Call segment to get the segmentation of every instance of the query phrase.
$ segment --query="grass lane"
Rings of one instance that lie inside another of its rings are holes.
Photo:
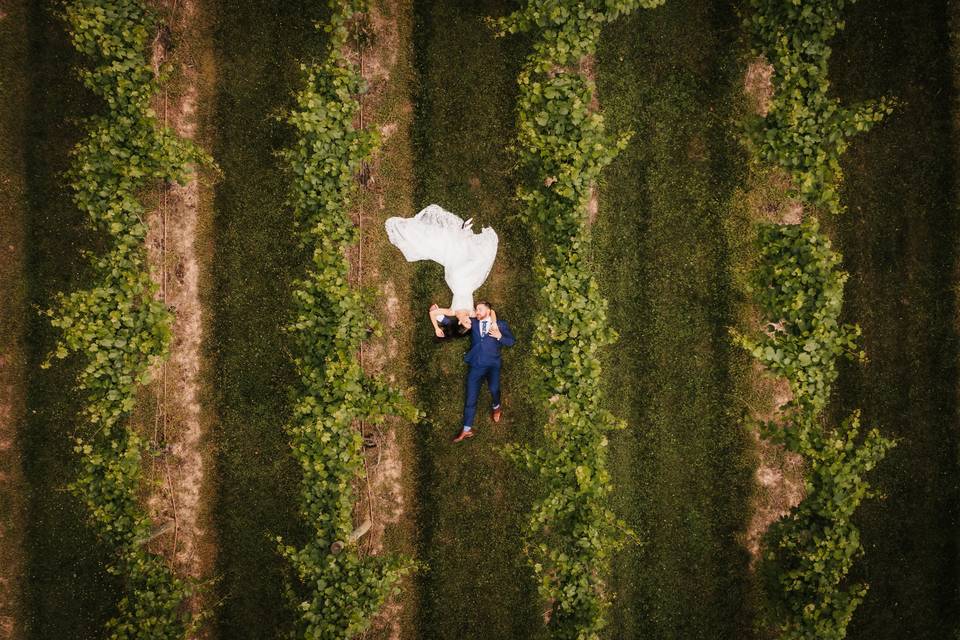
[[[114,613],[119,587],[104,571],[108,550],[99,545],[86,524],[86,513],[76,499],[66,491],[66,485],[76,477],[76,457],[72,450],[74,435],[80,427],[81,398],[74,390],[77,360],[59,361],[46,371],[38,366],[53,346],[57,335],[46,320],[29,311],[26,321],[27,365],[27,415],[22,438],[25,477],[29,487],[28,518],[26,527],[28,580],[25,591],[28,638],[97,638],[106,619]],[[26,250],[28,303],[42,309],[52,305],[54,294],[86,285],[86,263],[79,251],[96,249],[95,237],[85,228],[86,219],[72,204],[72,195],[62,174],[69,166],[69,151],[84,133],[79,118],[100,107],[76,78],[75,69],[83,63],[74,52],[56,12],[59,2],[29,2],[29,62],[24,70],[29,80],[26,116],[25,153],[28,220]]]
[[[410,302],[417,324],[414,334],[414,373],[419,405],[435,424],[417,430],[419,557],[431,566],[420,580],[419,637],[465,640],[472,638],[536,638],[542,627],[535,588],[521,551],[521,538],[535,486],[495,450],[508,441],[536,439],[541,427],[536,412],[525,396],[532,314],[530,270],[532,248],[527,233],[511,216],[517,214],[512,156],[506,147],[514,140],[516,77],[525,49],[521,40],[497,40],[481,22],[482,16],[503,14],[514,5],[496,0],[473,2],[436,0],[416,3],[414,43],[420,80],[414,126],[416,210],[434,201],[465,218],[475,217],[475,229],[491,224],[501,239],[495,270],[476,296],[492,298],[501,318],[508,320],[519,343],[505,352],[503,374],[504,421],[495,426],[489,421],[489,395],[484,390],[476,422],[477,437],[455,446],[450,441],[460,427],[466,365],[461,360],[468,343],[435,344],[424,312],[432,301],[448,305],[451,299],[438,265],[417,263]]]
[[[847,103],[888,93],[905,101],[888,121],[854,142],[844,162],[846,177],[842,198],[850,209],[838,223],[838,244],[851,277],[846,289],[846,320],[860,323],[869,362],[863,367],[846,365],[839,380],[836,416],[854,407],[863,408],[863,422],[901,440],[873,475],[874,483],[888,498],[866,502],[858,513],[866,555],[855,567],[856,576],[870,583],[870,592],[854,617],[848,635],[851,640],[897,638],[930,639],[952,637],[959,623],[957,531],[960,505],[960,476],[957,465],[957,343],[954,300],[957,247],[953,102],[946,2],[915,3],[902,0],[881,3],[858,3],[848,11],[847,27],[838,40],[831,68],[837,92]]]
[[[610,456],[618,509],[646,543],[627,547],[615,561],[611,638],[750,638],[747,555],[739,540],[747,522],[752,469],[748,436],[740,422],[737,390],[747,366],[746,356],[729,343],[727,327],[735,322],[730,253],[723,234],[733,189],[741,182],[745,159],[735,139],[742,72],[737,59],[737,22],[729,2],[672,1],[653,11],[642,11],[609,27],[602,40],[597,67],[599,97],[612,130],[633,129],[636,133],[629,147],[605,172],[596,231],[600,278],[611,307],[610,319],[622,337],[605,362],[610,408],[628,421],[628,430],[612,435]]]
[[[0,537],[3,543],[0,547],[0,628],[10,640],[22,640],[25,636],[22,596],[24,572],[24,530],[26,514],[26,488],[24,484],[19,440],[25,412],[24,402],[26,374],[24,335],[27,318],[24,254],[25,229],[27,213],[24,156],[24,132],[29,84],[27,72],[28,54],[28,5],[22,0],[6,3],[4,15],[0,19],[0,83],[6,90],[0,113],[0,201],[0,237],[5,241],[0,254],[0,307],[4,310],[0,318],[0,434]]]
[[[294,620],[283,598],[283,565],[271,536],[278,534],[299,543],[297,516],[300,474],[290,455],[284,425],[289,414],[291,385],[294,378],[286,341],[280,329],[290,310],[290,281],[304,262],[294,240],[292,212],[284,205],[288,182],[274,153],[290,144],[290,132],[272,118],[291,103],[291,96],[301,82],[298,62],[321,54],[325,38],[313,26],[322,16],[321,3],[219,0],[209,5],[216,18],[214,42],[217,58],[217,97],[213,153],[223,172],[215,194],[212,322],[211,343],[219,422],[212,435],[217,444],[218,495],[214,515],[219,546],[217,570],[222,600],[217,619],[220,637],[234,639],[275,637]]]

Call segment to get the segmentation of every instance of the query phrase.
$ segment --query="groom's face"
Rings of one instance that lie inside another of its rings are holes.
[[[476,317],[480,320],[485,319],[489,314],[489,308],[485,305],[481,304],[476,306],[476,311],[475,309]]]

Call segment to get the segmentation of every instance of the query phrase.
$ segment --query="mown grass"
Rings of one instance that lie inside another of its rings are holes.
[[[846,320],[860,324],[869,361],[865,366],[846,365],[837,384],[837,419],[851,408],[862,407],[864,424],[878,427],[886,436],[899,438],[899,444],[873,474],[873,484],[887,495],[886,499],[866,502],[857,513],[866,554],[856,565],[854,578],[868,581],[871,591],[854,616],[848,636],[851,640],[897,638],[931,639],[953,637],[959,622],[957,547],[958,513],[960,506],[960,475],[957,464],[957,348],[955,294],[958,226],[955,189],[954,102],[946,2],[916,3],[902,0],[879,3],[859,3],[848,11],[847,25],[837,42],[831,68],[837,94],[847,103],[884,94],[898,96],[904,103],[888,121],[855,141],[844,161],[846,176],[842,198],[850,209],[836,224],[838,244],[851,277],[846,288]]]
[[[216,19],[214,42],[217,59],[217,98],[213,154],[224,175],[216,187],[213,239],[214,243],[211,353],[218,390],[216,399],[219,422],[212,436],[217,443],[218,494],[214,508],[218,542],[217,572],[220,578],[219,637],[234,639],[275,637],[295,619],[283,596],[284,567],[272,536],[279,535],[299,543],[297,510],[300,474],[290,454],[284,427],[289,414],[294,373],[282,327],[290,309],[290,281],[305,262],[294,241],[292,212],[284,205],[289,182],[275,153],[291,143],[291,132],[273,118],[289,105],[302,80],[298,62],[322,55],[325,37],[313,27],[323,16],[322,3],[241,2],[224,0],[210,4]]]
[[[738,61],[737,22],[729,2],[672,1],[660,9],[639,12],[606,29],[597,60],[599,98],[612,131],[635,130],[631,144],[604,173],[596,233],[596,259],[604,292],[611,305],[610,320],[621,336],[604,363],[610,409],[627,420],[629,428],[612,436],[610,457],[617,509],[643,540],[643,546],[629,545],[616,559],[612,584],[615,596],[610,638],[742,639],[751,637],[748,558],[740,540],[749,516],[752,458],[738,391],[747,370],[746,356],[730,343],[726,328],[735,323],[735,293],[731,273],[735,259],[725,239],[733,190],[742,182],[746,160],[736,140],[743,70]]]
[[[503,354],[504,420],[496,426],[489,421],[489,395],[484,391],[475,424],[477,437],[455,446],[450,441],[460,428],[466,366],[462,360],[467,341],[435,344],[424,314],[431,301],[449,305],[450,295],[437,264],[418,263],[409,304],[418,323],[414,335],[414,371],[419,406],[427,412],[430,422],[417,430],[419,558],[429,563],[429,571],[420,577],[419,638],[536,638],[542,628],[536,591],[521,551],[521,536],[536,486],[496,450],[506,442],[537,440],[541,426],[526,394],[532,326],[531,247],[527,232],[513,217],[517,212],[512,156],[506,147],[514,140],[516,77],[526,47],[518,40],[497,40],[481,22],[483,16],[503,14],[515,5],[495,0],[472,2],[436,0],[416,3],[414,42],[420,85],[416,98],[414,137],[416,185],[415,210],[397,213],[408,216],[430,203],[437,203],[465,218],[475,217],[475,229],[491,224],[501,239],[495,270],[475,298],[491,297],[501,317],[509,322],[519,342]]]
[[[65,486],[76,477],[76,457],[72,451],[73,437],[83,422],[77,417],[83,403],[74,389],[77,361],[56,362],[48,371],[38,368],[58,337],[47,321],[31,309],[25,319],[27,358],[27,412],[21,438],[25,478],[29,488],[26,530],[27,578],[25,601],[28,638],[98,638],[119,597],[118,584],[103,571],[109,552],[98,543],[86,524],[86,512]],[[85,218],[75,207],[62,172],[69,166],[69,151],[84,133],[78,118],[101,107],[76,79],[75,68],[83,62],[75,55],[55,11],[62,6],[57,2],[28,2],[29,63],[21,69],[29,81],[23,151],[26,170],[27,239],[26,244],[27,300],[35,309],[51,307],[55,293],[86,285],[86,261],[80,257],[80,250],[95,250],[95,239],[85,227]]]
[[[5,213],[0,219],[0,237],[5,241],[0,250],[0,331],[0,404],[4,408],[0,420],[0,477],[4,478],[0,486],[0,555],[0,622],[11,640],[20,640],[25,637],[22,595],[24,571],[24,534],[26,511],[26,489],[24,485],[18,432],[23,423],[26,366],[24,340],[27,309],[24,262],[26,213],[26,195],[24,153],[24,131],[29,83],[27,72],[28,50],[28,7],[24,1],[6,2],[4,15],[0,20],[0,84],[5,90],[0,112],[0,208]]]

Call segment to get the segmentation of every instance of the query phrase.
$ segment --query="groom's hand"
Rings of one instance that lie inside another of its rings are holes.
[[[491,327],[489,331],[489,335],[500,341],[502,335],[498,325],[495,322]]]

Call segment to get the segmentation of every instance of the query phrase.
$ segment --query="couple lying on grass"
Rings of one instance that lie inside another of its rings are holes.
[[[472,219],[466,221],[432,203],[412,218],[391,217],[385,224],[389,240],[400,249],[407,261],[432,260],[444,266],[444,279],[454,295],[450,308],[441,308],[435,304],[429,308],[430,319],[437,339],[442,340],[470,335],[471,347],[463,358],[468,365],[462,427],[452,442],[459,442],[474,436],[473,427],[479,395],[483,382],[487,381],[492,398],[491,420],[499,423],[502,413],[500,388],[501,348],[516,343],[507,322],[496,318],[496,313],[488,301],[473,302],[473,293],[487,278],[496,256],[498,239],[492,228],[485,226],[479,235],[472,230]]]

